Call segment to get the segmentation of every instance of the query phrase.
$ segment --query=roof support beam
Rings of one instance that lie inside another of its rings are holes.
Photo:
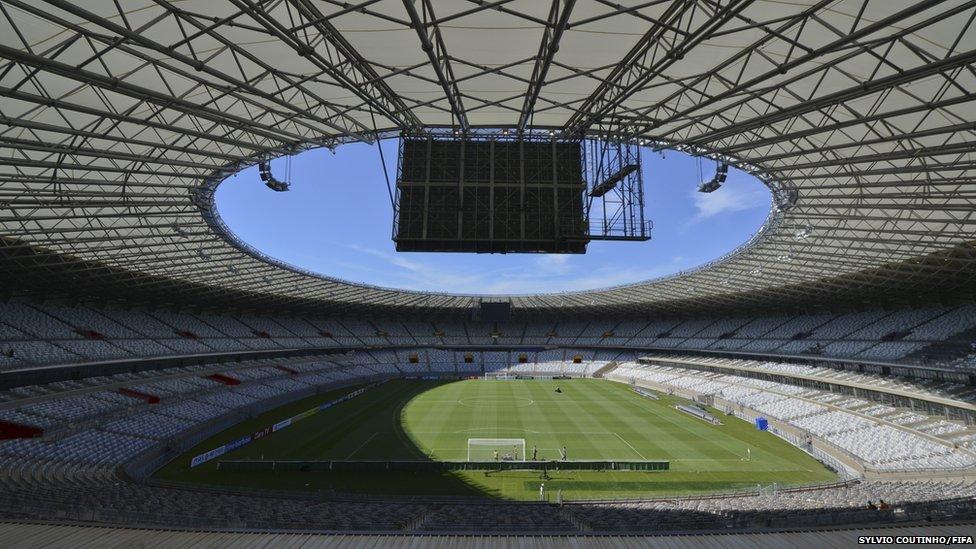
[[[847,149],[858,149],[875,145],[920,139],[926,137],[952,135],[963,132],[970,132],[976,130],[976,123],[970,122],[943,126],[890,135],[871,139],[866,139],[816,147],[812,145],[808,148],[802,149],[798,146],[785,153],[763,155],[763,161],[771,164],[778,160],[789,160],[794,163],[798,157],[805,155],[820,154],[827,151],[835,151]],[[945,150],[929,151],[925,155],[932,156],[950,153],[957,143],[948,143]],[[855,156],[850,153],[844,153],[842,156],[850,162],[860,163],[866,161],[861,157]],[[903,151],[890,152],[900,158],[904,158]],[[924,148],[912,150],[919,152],[918,157],[923,155]],[[791,169],[804,167],[802,164],[791,165]]]
[[[938,110],[976,100],[976,92],[970,92],[958,96],[901,108],[834,122],[830,124],[823,124],[812,127],[760,139],[752,139],[730,147],[723,148],[723,151],[732,154],[754,149],[778,143],[798,141],[817,134],[833,132],[846,128],[864,124],[873,124],[886,119],[894,119],[898,117],[917,113]],[[827,150],[826,147],[821,147],[817,150]],[[858,144],[865,144],[861,140]]]
[[[452,69],[447,49],[445,45],[438,26],[433,22],[435,18],[430,0],[421,0],[423,15],[417,11],[416,0],[403,0],[404,5],[410,17],[411,25],[417,33],[421,41],[422,48],[426,53],[450,104],[455,119],[462,132],[468,132],[469,125],[456,78]]]
[[[761,86],[782,88],[834,66],[845,60],[862,54],[866,50],[865,46],[850,47],[863,39],[883,30],[899,29],[883,39],[884,43],[900,40],[925,23],[917,23],[911,27],[902,26],[901,22],[917,15],[946,0],[921,0],[898,12],[864,26],[841,37],[830,43],[814,49],[807,49],[804,54],[793,57],[775,68],[747,78],[743,77],[744,71],[739,71],[740,76],[732,83],[725,82],[723,92],[705,97],[700,91],[708,85],[709,78],[716,78],[720,72],[720,67],[703,74],[696,80],[682,85],[680,89],[656,104],[642,109],[636,114],[649,120],[628,129],[627,136],[642,135],[656,127],[687,119],[686,123],[669,131],[676,132],[699,122],[700,118],[691,115],[721,101],[745,94],[745,98],[734,103],[723,105],[724,109],[731,110],[758,95],[754,88]],[[723,66],[731,66],[740,61],[746,62],[763,45],[772,39],[773,35],[768,35],[723,62]],[[822,0],[782,26],[777,32],[781,35],[791,28],[816,15],[830,0]],[[808,64],[816,59],[848,49],[852,51],[834,58],[828,63],[800,73],[794,73],[789,80],[781,80],[783,74]],[[686,103],[690,106],[675,113],[672,105]],[[969,7],[968,3],[950,10],[956,12],[962,12]],[[877,48],[882,42],[875,38],[871,43]],[[937,22],[945,14],[941,14],[930,19]],[[668,113],[658,121],[658,113]]]
[[[226,83],[231,87],[228,95],[234,95],[238,89],[271,102],[282,108],[284,112],[294,112],[294,116],[300,116],[317,122],[335,130],[343,135],[349,135],[367,142],[371,140],[367,132],[368,128],[353,118],[344,113],[336,106],[316,97],[320,105],[332,114],[326,117],[319,116],[308,109],[303,109],[280,97],[265,92],[256,86],[219,71],[207,63],[183,54],[149,39],[145,34],[132,31],[125,27],[63,0],[45,0],[47,3],[110,31],[130,42],[155,51],[164,56],[194,68],[195,71],[205,73]],[[257,64],[291,86],[310,97],[315,97],[291,77],[275,70],[254,56],[224,40],[224,45]],[[125,49],[120,44],[121,40],[112,40],[88,30],[83,27],[64,22],[65,27],[95,40],[101,41],[111,48]],[[193,76],[185,71],[181,71],[184,77],[195,80],[208,87],[217,88],[222,87]],[[177,17],[181,13],[164,0],[155,0]],[[179,73],[175,67],[167,66],[158,59],[154,65]],[[194,18],[182,18],[193,25],[201,25]],[[126,84],[115,78],[120,89]],[[134,51],[126,50],[130,54],[137,55]]]
[[[70,146],[62,144],[44,143],[31,140],[0,136],[0,149],[11,149],[17,151],[34,151],[55,154],[69,155],[75,158],[82,157],[101,158],[132,162],[145,162],[157,165],[181,167],[206,171],[204,173],[220,170],[223,166],[216,164],[205,163],[161,156],[151,156],[140,154],[77,146]]]
[[[274,150],[282,154],[286,153],[286,149],[263,147],[254,143],[232,138],[228,136],[222,136],[212,131],[204,131],[182,127],[149,119],[143,119],[113,112],[106,109],[99,109],[80,104],[72,103],[25,92],[0,85],[0,97],[8,97],[35,104],[39,106],[94,116],[117,122],[137,125],[158,130],[169,131],[177,135],[184,135],[195,139],[214,142],[236,147],[244,152],[248,151],[257,152],[268,150]]]
[[[241,128],[265,139],[289,142],[301,142],[305,140],[303,136],[213,108],[199,105],[186,100],[170,96],[160,91],[128,83],[115,77],[107,76],[91,71],[80,69],[55,60],[35,55],[0,44],[0,57],[72,80],[103,89],[117,92],[138,100],[153,104],[234,128]]]
[[[625,100],[684,56],[685,52],[706,39],[713,33],[751,4],[755,0],[732,0],[722,8],[711,4],[714,11],[704,24],[690,32],[680,32],[682,26],[690,27],[698,10],[703,9],[698,0],[685,0],[671,3],[659,19],[627,54],[603,82],[583,103],[570,119],[564,132],[569,135],[585,133],[591,126],[598,124]]]
[[[314,48],[304,39],[306,33],[291,33],[287,26],[264,10],[261,3],[256,3],[251,0],[231,0],[260,21],[270,33],[295,50],[298,55],[304,57],[379,113],[393,121],[400,129],[417,129],[422,127],[422,122],[387,84],[365,59],[341,34],[315,4],[308,0],[289,0],[303,17],[309,20],[322,40]],[[319,52],[318,48],[325,48],[325,55]]]
[[[48,124],[31,120],[12,118],[0,115],[0,125],[22,128],[32,131],[39,131],[57,133],[79,138],[109,141],[126,145],[132,145],[149,147],[158,151],[171,151],[183,153],[190,155],[202,155],[200,148],[196,148],[167,143],[157,142],[136,138],[126,138],[115,135],[70,127],[63,125]],[[220,158],[231,162],[239,160],[239,157],[215,151],[207,151],[206,156],[213,158]],[[70,138],[66,137],[65,142]]]
[[[870,81],[811,100],[802,102],[775,112],[767,113],[741,123],[728,125],[722,128],[679,143],[707,143],[773,124],[806,113],[850,101],[856,98],[948,71],[954,68],[976,63],[976,50],[971,50],[954,56],[929,63],[885,77]]]
[[[549,25],[545,28],[528,89],[526,93],[517,127],[520,133],[525,129],[531,118],[541,89],[545,83],[545,80],[555,54],[558,50],[560,40],[569,23],[569,18],[575,4],[575,0],[553,0],[548,17]]]

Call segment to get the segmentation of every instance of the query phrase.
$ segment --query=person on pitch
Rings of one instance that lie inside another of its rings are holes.
[[[536,446],[534,444],[532,451],[532,461],[537,461],[538,451]]]
[[[494,461],[498,461],[499,459],[499,454],[497,449],[493,450],[493,455]]]
[[[518,445],[513,445],[513,459],[517,461],[519,459],[518,456]]]

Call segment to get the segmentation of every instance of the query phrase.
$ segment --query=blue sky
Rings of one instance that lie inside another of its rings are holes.
[[[590,242],[586,255],[396,253],[391,238],[392,210],[376,145],[354,144],[342,146],[333,154],[322,148],[294,156],[291,162],[291,192],[274,193],[261,183],[256,168],[249,168],[221,183],[216,196],[218,211],[232,231],[259,251],[285,262],[318,273],[347,280],[403,289],[490,294],[553,292],[593,289],[657,278],[700,265],[726,253],[747,240],[760,227],[769,210],[770,193],[757,179],[733,169],[724,187],[709,195],[696,192],[699,176],[698,160],[672,150],[663,155],[646,151],[643,157],[646,216],[654,222],[653,239],[647,242]],[[395,179],[396,139],[382,143],[391,179]],[[273,172],[280,180],[285,175],[286,161],[280,158],[272,163]],[[714,172],[714,162],[706,160],[701,163],[706,178]]]

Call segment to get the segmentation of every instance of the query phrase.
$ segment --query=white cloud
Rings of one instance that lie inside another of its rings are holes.
[[[380,265],[376,268],[364,268],[371,271],[381,271],[383,282],[372,282],[381,285],[418,290],[469,293],[482,286],[497,275],[497,271],[465,272],[453,268],[450,272],[421,260],[415,260],[393,251],[380,250],[352,244],[345,244],[345,248],[380,259]]]
[[[690,223],[697,223],[717,215],[747,210],[762,206],[769,207],[770,194],[768,190],[754,182],[742,183],[730,180],[717,191],[710,193],[702,193],[692,190],[692,199],[697,213],[690,219]]]
[[[551,274],[565,274],[571,272],[573,267],[570,261],[570,255],[566,254],[545,254],[537,257],[534,262],[537,269],[541,272]]]
[[[626,284],[663,276],[688,267],[688,258],[681,255],[672,256],[651,267],[636,267],[620,261],[613,261],[595,268],[583,268],[576,259],[583,256],[548,254],[533,258],[529,267],[507,267],[488,269],[452,264],[449,269],[438,265],[436,261],[422,256],[406,257],[402,254],[353,244],[343,244],[345,248],[373,258],[379,261],[349,258],[334,264],[366,276],[372,284],[414,290],[463,293],[518,294],[578,291]]]
[[[528,274],[500,277],[490,281],[484,286],[485,292],[494,294],[513,293],[562,292],[592,289],[628,283],[638,280],[645,276],[644,271],[640,269],[622,269],[605,268],[575,276],[561,277],[553,277]]]

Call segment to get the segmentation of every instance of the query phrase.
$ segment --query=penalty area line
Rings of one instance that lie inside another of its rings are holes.
[[[348,455],[346,459],[350,459],[360,450],[374,438],[377,436],[378,432],[374,432],[374,433]]]
[[[710,458],[672,458],[671,461],[701,462],[739,462],[746,461],[742,458],[718,458],[714,459]],[[758,461],[757,459],[752,461]]]
[[[619,433],[614,432],[613,435],[614,435],[623,442],[642,459],[646,461],[648,459],[639,452],[635,447],[631,445],[628,441],[618,434]]]

